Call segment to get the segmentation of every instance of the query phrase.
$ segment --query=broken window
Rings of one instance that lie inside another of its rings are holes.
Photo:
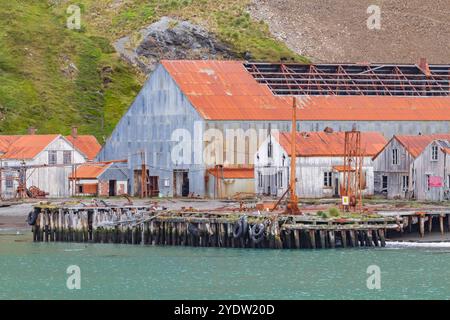
[[[437,161],[438,159],[438,147],[437,145],[433,145],[431,151],[432,151],[431,154],[431,160],[433,161]]]
[[[262,176],[261,172],[258,172],[258,186],[261,187],[263,186]]]
[[[382,177],[382,190],[386,190],[387,192],[388,184],[388,177],[384,175]]]
[[[272,158],[272,142],[269,142],[268,145],[268,157],[271,158]]]
[[[392,149],[392,164],[394,165],[398,165],[398,149]]]
[[[409,177],[408,175],[404,175],[403,177],[402,175],[402,190],[404,191],[408,191],[409,183]]]
[[[331,187],[332,185],[332,172],[324,172],[324,187]]]
[[[283,173],[284,172],[280,171],[278,173],[278,187],[282,188],[283,186]]]

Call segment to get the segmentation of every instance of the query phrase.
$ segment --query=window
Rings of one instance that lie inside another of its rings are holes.
[[[433,161],[437,161],[438,159],[438,147],[437,145],[433,145],[431,149],[431,160]]]
[[[13,188],[13,182],[14,180],[12,174],[8,173],[10,174],[6,174],[6,179],[5,184],[6,188]]]
[[[392,164],[394,165],[398,165],[398,149],[392,149]]]
[[[426,190],[429,191],[430,191],[430,180],[429,182],[430,178],[430,175],[428,174],[427,173],[425,181],[426,183]]]
[[[283,187],[283,173],[284,172],[280,171],[278,173],[278,187],[281,188]]]
[[[269,142],[268,145],[268,157],[271,158],[272,158],[272,149],[273,145],[272,147],[272,142]]]
[[[382,190],[387,190],[388,188],[388,177],[384,175],[382,177]]]
[[[332,172],[324,172],[324,187],[331,187],[332,185]]]
[[[258,172],[258,186],[261,187],[263,186],[263,181],[261,172]]]
[[[57,151],[48,151],[48,163],[49,165],[53,165],[57,164]]]
[[[66,164],[71,164],[72,162],[72,152],[70,151],[63,151],[63,163]]]
[[[404,191],[408,191],[409,187],[409,176],[405,175],[403,176],[402,177],[402,190]]]

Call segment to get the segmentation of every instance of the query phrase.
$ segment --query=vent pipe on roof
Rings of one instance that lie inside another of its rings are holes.
[[[73,138],[77,138],[78,134],[78,128],[76,126],[72,126],[71,135]]]
[[[31,135],[35,135],[36,133],[36,128],[34,127],[29,127],[28,130],[28,134]]]
[[[418,65],[417,65],[420,70],[428,77],[429,76],[431,76],[431,72],[429,66],[429,65],[426,58],[420,58],[419,61]]]

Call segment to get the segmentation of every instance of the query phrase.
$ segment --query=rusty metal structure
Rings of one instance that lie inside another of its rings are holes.
[[[245,67],[258,83],[267,85],[275,95],[319,95],[352,96],[356,95],[365,96],[450,96],[450,65],[428,65],[425,59],[421,59],[418,64],[405,65],[399,64],[322,64],[318,65],[308,64],[260,63],[246,63]]]
[[[348,210],[351,208],[359,212],[362,212],[362,190],[361,186],[363,154],[361,148],[361,132],[359,131],[354,130],[345,132],[344,159],[343,181],[341,193],[341,196],[345,196],[349,197],[349,206],[344,206],[344,209]]]
[[[296,137],[297,131],[296,127],[297,119],[296,113],[297,107],[297,100],[294,96],[293,100],[292,111],[291,137],[291,155],[290,178],[290,198],[288,203],[286,212],[290,214],[299,214],[300,210],[298,206],[298,198],[296,194]]]

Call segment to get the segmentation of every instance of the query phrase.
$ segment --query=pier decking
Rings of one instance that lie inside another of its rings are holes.
[[[292,216],[266,212],[260,213],[232,211],[198,211],[190,209],[178,211],[160,210],[150,206],[56,206],[46,204],[36,206],[29,218],[33,224],[33,241],[52,242],[56,241],[77,242],[111,243],[153,245],[247,248],[284,248],[288,249],[354,247],[362,246],[369,247],[385,246],[387,230],[400,230],[403,223],[398,217],[325,219],[312,216]]]
[[[231,210],[215,210],[199,211],[191,208],[183,210],[165,210],[151,206],[134,206],[130,205],[120,206],[60,206],[49,204],[40,204],[35,207],[29,218],[29,223],[33,225],[33,240],[47,242],[83,242],[152,245],[246,248],[313,249],[359,247],[384,247],[389,236],[399,237],[406,232],[422,237],[428,232],[438,229],[442,234],[450,230],[450,212],[436,210],[427,212],[416,211],[380,212],[375,216],[324,218],[314,215],[285,215],[280,213]]]

